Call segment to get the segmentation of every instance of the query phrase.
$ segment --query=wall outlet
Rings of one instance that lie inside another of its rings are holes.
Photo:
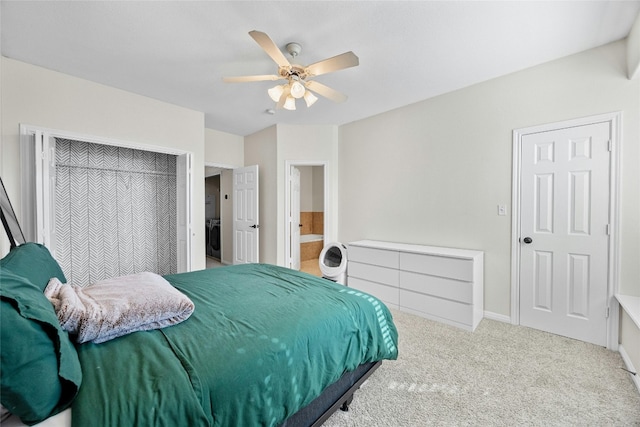
[[[498,215],[502,216],[506,216],[507,214],[506,205],[498,205]]]

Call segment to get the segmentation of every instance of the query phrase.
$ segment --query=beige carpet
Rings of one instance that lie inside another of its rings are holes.
[[[399,331],[400,355],[398,361],[385,361],[356,394],[348,412],[337,411],[324,425],[328,427],[355,426],[538,426],[640,426],[640,396],[628,373],[619,368],[625,366],[619,354],[597,346],[531,329],[485,319],[473,333],[394,310],[394,319]]]

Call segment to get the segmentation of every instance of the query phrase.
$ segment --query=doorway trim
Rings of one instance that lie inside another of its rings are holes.
[[[323,160],[318,161],[286,160],[285,163],[285,208],[284,223],[285,241],[284,239],[285,254],[284,263],[285,267],[290,268],[291,264],[291,252],[289,243],[291,236],[290,230],[288,225],[290,208],[291,203],[290,192],[291,166],[319,166],[323,167],[323,182],[324,186],[323,190],[324,204],[323,243],[323,248],[327,241],[327,235],[329,228],[330,219],[327,213],[332,211],[330,205],[329,161]]]
[[[606,122],[610,124],[611,133],[610,146],[609,209],[610,236],[609,246],[607,298],[609,310],[607,321],[607,348],[615,351],[618,347],[619,319],[619,306],[616,302],[615,295],[618,289],[618,283],[620,267],[619,262],[619,216],[620,162],[622,147],[622,112],[619,111],[558,122],[517,129],[513,130],[512,189],[512,220],[511,263],[511,324],[520,325],[520,251],[519,236],[521,223],[520,218],[521,148],[522,140],[525,135],[573,127]]]

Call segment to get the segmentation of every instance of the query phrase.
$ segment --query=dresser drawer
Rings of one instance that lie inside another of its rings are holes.
[[[447,257],[413,253],[403,253],[400,253],[400,269],[420,273],[466,281],[473,282],[473,259],[468,259]]]
[[[347,270],[349,278],[354,277],[395,287],[398,287],[399,281],[399,270],[380,266],[351,261],[349,261]]]
[[[393,287],[349,276],[348,281],[348,287],[365,292],[374,296],[381,300],[386,304],[394,308],[398,308],[399,304],[399,290],[397,287]]]
[[[471,326],[473,323],[473,306],[471,305],[422,294],[402,289],[400,289],[400,309],[407,308],[426,315],[431,315],[461,324]]]
[[[472,283],[439,277],[404,271],[400,271],[400,275],[399,279],[401,288],[422,294],[429,295],[470,304],[473,302],[473,288]]]
[[[399,252],[392,250],[379,249],[356,246],[348,246],[348,259],[352,261],[396,269],[399,267]]]

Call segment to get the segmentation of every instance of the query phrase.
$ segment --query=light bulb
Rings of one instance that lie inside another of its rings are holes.
[[[299,81],[295,81],[291,84],[291,88],[290,90],[291,94],[294,98],[298,98],[298,99],[303,97],[305,93],[305,89],[303,85]]]
[[[296,99],[291,96],[287,96],[286,100],[283,106],[284,109],[291,110],[296,110],[295,100]]]
[[[318,99],[318,98],[309,91],[306,91],[304,95],[304,99],[306,103],[307,107],[309,107],[313,105]]]
[[[284,91],[284,86],[282,85],[277,85],[267,90],[270,97],[274,102],[278,102]]]

